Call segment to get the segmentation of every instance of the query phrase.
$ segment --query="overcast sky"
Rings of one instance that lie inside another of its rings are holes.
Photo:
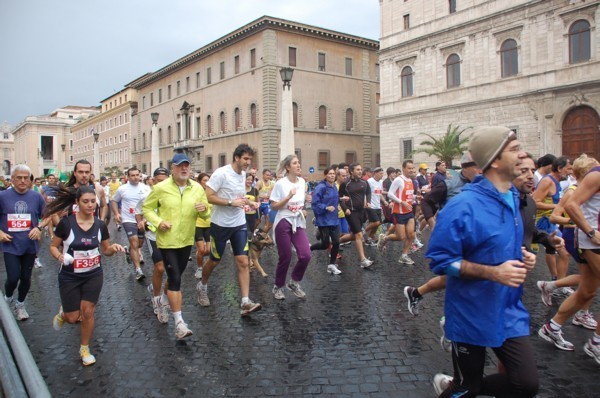
[[[101,1],[71,0],[0,0],[0,123],[7,120],[13,127],[27,116],[47,114],[65,105],[96,106],[103,99],[120,90],[128,83],[147,72],[152,72],[228,33],[264,15],[295,21],[373,39],[379,38],[379,3],[375,0],[161,0],[105,0]]]

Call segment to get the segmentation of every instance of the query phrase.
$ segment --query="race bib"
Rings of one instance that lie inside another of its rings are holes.
[[[31,228],[31,214],[7,214],[8,230],[10,232],[16,232],[29,231]]]
[[[131,207],[129,209],[129,213],[131,214],[135,214],[135,208]]]
[[[88,272],[99,267],[101,262],[101,258],[98,247],[87,251],[81,250],[75,250],[73,256],[74,260],[73,264],[74,272],[77,273],[81,273]]]
[[[373,193],[377,195],[379,195],[383,194],[383,189],[379,188],[375,188],[377,189],[374,189]]]
[[[293,212],[297,212],[303,209],[303,202],[288,202],[287,207],[287,209]]]

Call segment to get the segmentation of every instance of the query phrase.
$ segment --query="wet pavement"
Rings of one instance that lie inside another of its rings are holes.
[[[210,308],[199,307],[195,295],[195,262],[189,264],[182,281],[183,315],[194,335],[182,342],[175,339],[173,317],[166,326],[159,323],[153,313],[146,285],[150,281],[137,282],[122,255],[103,259],[104,287],[97,307],[95,333],[90,347],[98,362],[90,367],[83,367],[78,356],[79,328],[68,324],[59,332],[52,330],[51,321],[59,306],[57,279],[58,264],[48,255],[47,238],[40,257],[45,267],[34,270],[32,287],[26,303],[31,318],[19,325],[53,396],[192,397],[226,396],[263,397],[327,396],[336,397],[434,397],[431,379],[438,372],[452,373],[451,356],[440,349],[439,342],[443,293],[430,294],[421,304],[421,314],[416,318],[408,312],[403,292],[404,285],[418,285],[432,276],[421,253],[414,255],[415,267],[398,264],[399,246],[394,243],[383,256],[374,248],[366,248],[367,255],[376,262],[369,270],[360,269],[354,246],[345,246],[340,264],[341,276],[326,274],[327,252],[314,252],[302,285],[308,296],[303,301],[286,289],[286,300],[276,301],[271,293],[277,256],[275,247],[264,250],[261,262],[269,277],[264,279],[256,272],[252,274],[251,299],[263,303],[263,310],[245,319],[239,316],[239,289],[230,249],[212,275],[209,285]],[[562,352],[537,337],[537,328],[557,310],[542,304],[534,281],[549,277],[542,259],[527,282],[524,301],[531,314],[532,339],[541,379],[540,397],[590,397],[598,395],[600,366],[582,351],[583,343],[593,332],[568,324],[563,328],[566,338],[576,344],[575,352]],[[115,241],[125,244],[126,236],[111,224],[110,231]],[[486,371],[492,372],[497,362],[492,353]],[[0,280],[5,281],[4,263],[0,255]],[[143,268],[149,277],[152,267],[147,263]],[[597,299],[592,309],[600,313]],[[315,241],[311,225],[310,239]]]

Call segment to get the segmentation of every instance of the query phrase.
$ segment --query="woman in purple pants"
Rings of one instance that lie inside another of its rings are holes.
[[[301,168],[299,159],[294,155],[289,155],[280,163],[277,174],[285,176],[274,185],[270,198],[272,209],[278,210],[274,223],[274,238],[278,251],[279,258],[276,270],[276,277],[273,292],[275,299],[282,300],[286,298],[283,289],[286,284],[286,278],[292,255],[292,244],[296,250],[298,260],[292,272],[291,279],[286,285],[298,298],[305,298],[305,292],[301,289],[300,284],[311,258],[310,245],[306,232],[306,223],[305,214],[303,209],[305,200],[305,181],[301,176]]]

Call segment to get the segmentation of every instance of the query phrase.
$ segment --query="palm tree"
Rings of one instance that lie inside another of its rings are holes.
[[[430,139],[420,142],[421,147],[416,149],[414,153],[424,153],[436,157],[445,162],[449,169],[451,168],[453,159],[460,157],[468,149],[467,144],[469,137],[461,137],[461,134],[470,129],[471,127],[461,129],[460,126],[453,126],[449,124],[446,132],[440,139],[430,134],[426,133],[420,133]]]
[[[112,173],[115,173],[117,177],[121,177],[123,174],[123,173],[122,169],[118,166],[109,166],[104,168],[106,169],[100,174],[109,177],[110,177]]]

